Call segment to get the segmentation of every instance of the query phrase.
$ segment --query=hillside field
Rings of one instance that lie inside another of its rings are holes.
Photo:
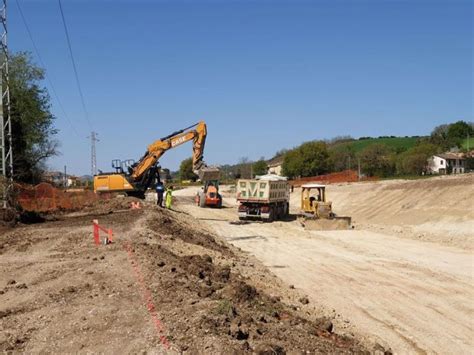
[[[391,138],[372,138],[341,143],[334,146],[333,149],[343,149],[347,147],[351,149],[356,153],[360,152],[370,145],[375,144],[384,144],[392,148],[396,151],[400,152],[408,149],[416,145],[417,141],[422,137],[397,137]]]

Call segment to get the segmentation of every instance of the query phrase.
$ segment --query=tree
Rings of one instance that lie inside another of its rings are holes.
[[[239,161],[236,174],[236,178],[248,179],[252,178],[252,164],[249,160],[248,157],[243,157],[239,159]]]
[[[254,176],[259,175],[264,175],[267,173],[268,169],[267,164],[263,157],[258,160],[259,161],[254,162],[252,166],[253,174]]]
[[[393,174],[394,168],[394,155],[390,148],[384,144],[375,143],[366,147],[359,155],[362,171],[369,176],[388,176]]]
[[[450,139],[454,141],[458,141],[458,146],[460,146],[462,141],[468,137],[466,136],[472,136],[474,132],[474,129],[472,123],[468,123],[464,121],[458,121],[448,126],[447,134],[449,140]]]
[[[409,149],[397,157],[397,163],[396,165],[397,173],[401,175],[419,175],[426,171],[428,159],[440,149],[431,143],[423,142]]]
[[[188,158],[188,159],[183,160],[180,165],[179,172],[179,178],[181,181],[186,180],[197,181],[198,177],[193,171],[193,165],[192,158]]]
[[[339,145],[345,143],[354,141],[355,139],[349,135],[343,135],[341,136],[337,136],[333,138],[327,140],[328,145],[332,146]]]
[[[290,150],[283,148],[285,149],[282,149],[276,152],[273,158],[271,159],[275,159],[274,158],[282,156],[288,152]]]
[[[450,149],[447,134],[449,126],[447,124],[443,124],[436,127],[435,127],[430,136],[430,142],[435,145],[440,146],[443,150],[446,149]]]
[[[45,162],[49,158],[58,154],[58,142],[53,138],[58,131],[53,126],[55,117],[50,111],[50,98],[46,89],[40,85],[44,77],[45,70],[33,64],[30,53],[22,52],[10,56],[9,66],[11,98],[11,113],[13,137],[13,162],[14,176],[16,180],[28,183],[36,183],[40,181]]]
[[[302,175],[302,170],[303,160],[297,148],[285,152],[283,160],[282,169],[282,174],[290,178],[301,177]]]
[[[329,172],[329,155],[326,143],[321,141],[310,141],[312,142],[307,142],[294,149],[287,152],[284,156],[282,170],[283,168],[283,174],[289,177],[293,178],[298,176],[303,177],[313,176],[323,174]]]
[[[330,165],[333,171],[339,172],[344,170],[351,169],[357,166],[357,160],[353,146],[347,145],[340,145],[342,146],[337,146],[332,149],[330,149],[329,154]]]
[[[447,150],[453,147],[460,147],[462,143],[468,136],[472,136],[474,132],[473,124],[462,121],[458,121],[452,124],[444,124],[436,127],[431,134],[430,138],[430,142],[438,146],[443,150]]]

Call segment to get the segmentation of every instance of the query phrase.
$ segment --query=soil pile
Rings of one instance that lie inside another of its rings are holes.
[[[173,217],[172,213],[161,209],[147,217],[147,227],[159,234],[165,239],[170,238],[199,246],[199,255],[186,255],[175,247],[169,249],[169,243],[140,242],[135,244],[135,252],[139,257],[139,262],[146,274],[145,278],[153,285],[152,294],[161,315],[168,326],[169,339],[182,351],[219,353],[220,352],[254,352],[263,354],[284,353],[289,350],[294,351],[326,352],[343,351],[354,352],[364,349],[355,341],[332,333],[332,324],[329,319],[322,318],[313,323],[296,315],[293,309],[281,302],[279,297],[270,296],[257,289],[231,267],[236,263],[238,258],[228,246],[220,243],[210,234],[196,230],[191,226]],[[217,261],[205,253],[207,249],[216,256]]]
[[[242,262],[233,248],[220,241],[212,234],[199,230],[186,221],[192,217],[152,207],[99,216],[99,224],[114,231],[114,244],[96,247],[93,242],[91,220],[97,216],[80,216],[63,220],[16,228],[0,235],[0,248],[2,273],[0,277],[0,350],[34,352],[99,352],[136,353],[142,351],[161,351],[163,337],[170,343],[170,351],[200,353],[239,353],[282,354],[289,351],[332,352],[364,352],[364,347],[356,340],[334,334],[331,322],[324,318],[311,321],[298,316],[292,306],[284,304],[278,296],[266,294],[233,266]],[[153,312],[163,325],[163,332],[158,334],[149,315]],[[121,210],[131,199],[122,199],[107,207]],[[151,295],[145,304],[142,297],[144,292]],[[98,206],[96,213],[104,211],[103,206]]]
[[[143,200],[133,197],[116,196],[108,199],[103,199],[95,201],[91,204],[82,209],[83,212],[92,213],[97,213],[101,214],[104,213],[108,213],[119,210],[130,209],[133,203],[138,203],[143,204]]]

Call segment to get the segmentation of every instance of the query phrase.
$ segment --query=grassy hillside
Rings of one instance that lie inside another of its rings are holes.
[[[361,151],[370,145],[375,144],[384,144],[392,148],[397,151],[403,151],[409,149],[415,145],[419,138],[417,137],[397,137],[393,138],[372,138],[368,139],[358,140],[337,144],[332,148],[339,149],[349,147],[357,153]]]
[[[471,150],[474,149],[474,137],[469,137],[469,143],[467,138],[463,141],[462,148],[467,149],[468,147],[470,151]]]

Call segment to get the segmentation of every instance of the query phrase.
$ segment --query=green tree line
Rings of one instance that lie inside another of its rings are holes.
[[[285,152],[283,156],[283,174],[291,178],[314,176],[356,168],[360,167],[362,173],[369,176],[389,177],[387,176],[419,175],[425,172],[428,158],[434,154],[444,152],[451,148],[462,148],[462,144],[467,138],[474,135],[474,124],[461,121],[450,124],[446,124],[436,127],[429,137],[418,137],[414,146],[408,147],[399,146],[395,147],[375,142],[358,151],[355,150],[354,146],[346,143],[356,140],[345,137],[338,138],[328,141],[314,141],[306,142],[295,148]],[[467,158],[467,168],[474,169],[474,163],[472,158]],[[370,140],[370,137],[364,137],[359,140]],[[397,138],[392,136],[378,138]]]
[[[461,148],[467,137],[474,136],[473,124],[462,121],[443,125],[434,128],[430,136],[399,137],[391,136],[381,136],[376,139],[369,137],[362,137],[357,140],[348,136],[341,136],[325,141],[308,141],[292,149],[283,149],[274,156],[282,159],[283,175],[292,178],[314,176],[351,169],[357,170],[359,166],[363,175],[381,177],[419,175],[425,172],[427,165],[428,158],[435,154],[444,152],[453,147]],[[221,167],[222,179],[228,180],[253,177],[266,174],[268,169],[267,162],[263,157],[256,161],[251,161],[243,156],[236,165],[225,165]],[[182,162],[179,172],[180,179],[196,181],[197,177],[192,171],[192,162],[190,158]],[[474,170],[474,159],[468,157],[466,168]]]

